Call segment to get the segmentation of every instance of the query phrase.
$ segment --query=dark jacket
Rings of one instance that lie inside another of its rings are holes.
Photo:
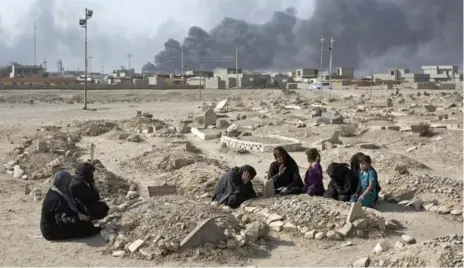
[[[284,164],[286,168],[282,175],[279,175],[279,162],[275,161],[271,163],[268,173],[268,179],[273,180],[274,184],[275,189],[277,194],[280,188],[286,187],[292,194],[299,194],[304,184],[300,175],[298,166],[293,158],[284,150]]]
[[[77,213],[71,209],[65,199],[56,192],[50,189],[47,193],[43,202],[41,216],[40,227],[43,237],[47,240],[63,240],[75,238],[79,238],[91,236],[99,233],[101,229],[99,227],[95,227],[90,221],[80,221]],[[78,203],[77,208],[82,214],[86,215],[85,209]]]
[[[92,164],[86,162],[79,165],[76,171],[76,175],[72,179],[69,190],[73,197],[77,200],[82,204],[83,204],[89,213],[92,220],[102,219],[107,215],[109,208],[103,201],[100,201],[100,196],[99,192],[95,186],[94,176],[93,175],[95,168]]]
[[[241,178],[243,171],[236,166],[229,171],[221,176],[218,181],[216,185],[214,195],[211,199],[221,204],[226,205],[232,208],[237,208],[244,202],[250,199],[257,197],[256,193],[251,182],[244,184]]]
[[[349,201],[352,195],[355,194],[358,186],[359,180],[355,173],[351,171],[348,165],[343,163],[331,163],[327,169],[327,173],[331,179],[329,183],[328,188],[323,197],[330,198],[342,201]]]

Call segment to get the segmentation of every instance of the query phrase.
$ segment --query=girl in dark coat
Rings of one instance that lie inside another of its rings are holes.
[[[70,192],[74,198],[83,204],[87,210],[89,214],[92,221],[101,219],[107,216],[109,208],[104,202],[100,200],[100,196],[98,191],[95,186],[94,175],[95,167],[89,162],[84,162],[77,167],[75,176],[72,180],[70,187]]]
[[[328,167],[326,171],[331,179],[329,183],[328,188],[324,195],[324,197],[333,199],[341,201],[349,201],[352,195],[356,193],[359,179],[355,174],[349,167],[346,163],[331,163]]]
[[[215,192],[212,201],[216,201],[220,204],[226,205],[232,208],[237,208],[244,202],[250,199],[257,197],[256,192],[254,190],[251,180],[256,176],[256,172],[254,168],[248,165],[246,165],[239,168],[235,167],[220,177],[218,182],[215,188]]]
[[[84,207],[75,200],[68,191],[72,176],[72,175],[65,171],[60,171],[54,175],[52,187],[47,193],[42,206],[42,211],[40,225],[41,233],[46,240],[62,240],[92,236],[99,233],[101,229],[99,227],[95,227],[90,221]]]
[[[288,153],[284,148],[279,146],[274,149],[274,157],[276,161],[272,162],[269,169],[268,175],[268,179],[273,181],[276,194],[284,195],[293,194],[300,194],[303,186],[303,182],[301,178],[299,173],[299,169],[296,163],[292,157]]]

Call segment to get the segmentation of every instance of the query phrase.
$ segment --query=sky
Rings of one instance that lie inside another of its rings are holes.
[[[285,9],[288,5],[297,6],[302,16],[310,16],[313,9],[313,0],[248,0],[244,1],[224,0],[172,0],[166,1],[146,0],[22,0],[0,0],[0,36],[4,44],[0,46],[0,64],[7,64],[12,61],[28,64],[34,63],[33,32],[34,20],[36,24],[37,46],[37,62],[43,62],[46,58],[48,70],[57,70],[57,60],[62,59],[65,69],[84,68],[84,30],[78,26],[78,20],[84,16],[85,8],[93,9],[95,15],[89,20],[88,35],[88,44],[89,54],[92,58],[91,69],[98,72],[104,67],[105,71],[129,65],[127,54],[131,53],[131,67],[139,70],[147,61],[153,61],[156,54],[163,49],[163,45],[169,38],[182,39],[192,25],[208,29],[212,28],[226,16],[246,20],[252,23],[263,23],[271,17],[273,11]],[[246,3],[246,9],[242,3]]]
[[[167,1],[145,0],[0,0],[0,65],[16,62],[23,64],[34,64],[33,27],[35,21],[37,40],[37,64],[47,60],[47,69],[54,72],[57,68],[57,60],[61,59],[66,70],[84,69],[84,31],[78,24],[79,19],[84,17],[85,8],[93,9],[94,15],[89,21],[88,33],[89,67],[90,71],[109,71],[129,66],[128,54],[132,54],[130,66],[138,71],[148,62],[155,62],[159,69],[179,73],[180,65],[180,45],[185,47],[188,64],[196,66],[201,49],[206,50],[208,61],[205,67],[211,69],[223,63],[212,61],[234,55],[235,44],[239,45],[240,63],[246,69],[281,71],[291,68],[308,67],[319,68],[320,36],[335,36],[334,65],[367,70],[385,71],[396,66],[418,70],[421,64],[456,64],[462,66],[463,30],[462,21],[463,7],[462,0],[230,0],[173,0]],[[324,56],[324,65],[328,66],[327,52]]]

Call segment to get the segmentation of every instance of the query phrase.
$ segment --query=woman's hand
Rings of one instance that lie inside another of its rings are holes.
[[[89,221],[89,220],[88,216],[87,216],[83,214],[79,213],[78,218],[79,216],[79,220],[84,221]]]
[[[279,166],[279,175],[281,175],[285,172],[286,168],[283,164]]]

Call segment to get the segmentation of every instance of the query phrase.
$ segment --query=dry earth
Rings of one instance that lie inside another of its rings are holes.
[[[299,139],[305,147],[318,146],[321,151],[323,168],[333,161],[346,163],[352,154],[361,151],[372,156],[383,189],[381,201],[376,211],[370,211],[368,234],[344,238],[315,240],[306,235],[309,230],[328,231],[342,227],[350,206],[321,198],[303,197],[261,199],[250,202],[249,206],[257,208],[261,213],[232,212],[206,204],[219,174],[232,166],[250,164],[258,170],[257,189],[263,188],[258,182],[263,177],[273,156],[269,153],[248,152],[220,146],[219,139],[205,141],[184,132],[201,112],[198,91],[92,91],[89,95],[92,110],[82,111],[82,91],[0,91],[0,161],[8,167],[0,172],[0,230],[0,266],[188,266],[227,265],[282,266],[348,266],[368,256],[372,266],[462,266],[462,195],[463,171],[462,94],[452,91],[401,91],[402,96],[392,96],[393,91],[335,90],[329,96],[326,91],[321,99],[318,92],[268,90],[224,91],[205,90],[201,93],[206,102],[216,102],[229,97],[231,110],[221,120],[238,124],[241,131],[252,137],[273,134]],[[108,244],[100,237],[60,243],[50,243],[40,237],[39,222],[42,196],[46,193],[54,165],[73,170],[77,162],[90,158],[90,146],[96,144],[97,173],[98,185],[109,204],[125,208],[108,218],[109,226],[124,235],[126,242],[142,239],[149,240],[161,233],[172,239],[167,242],[172,247],[201,220],[210,217],[231,217],[225,224],[237,232],[245,231],[246,223],[260,218],[265,213],[276,213],[283,216],[284,230],[272,227],[269,237],[236,249],[201,248],[191,252],[166,255],[156,243],[145,246],[157,256],[134,254],[121,258],[112,256],[113,244]],[[181,196],[148,200],[147,187],[164,183],[177,184]],[[303,152],[292,152],[302,174],[307,166]],[[325,119],[344,117],[344,124],[321,124],[318,108]],[[374,223],[380,219],[397,223],[383,231]],[[155,128],[154,134],[136,134],[136,128],[144,129],[149,125]],[[414,245],[400,242],[404,233],[416,239]],[[342,134],[337,142],[325,142],[337,129]],[[47,152],[36,152],[37,141],[46,141]],[[384,252],[372,253],[379,240],[384,247]],[[153,118],[135,116],[137,110],[151,114]],[[429,122],[418,129],[407,130],[409,125]],[[401,125],[401,130],[380,128],[389,125]],[[185,151],[185,140],[196,149]],[[415,195],[394,198],[414,190]],[[61,162],[46,166],[57,158]],[[445,113],[449,119],[438,120]],[[299,229],[292,232],[292,223]],[[385,241],[392,247],[388,250]]]

